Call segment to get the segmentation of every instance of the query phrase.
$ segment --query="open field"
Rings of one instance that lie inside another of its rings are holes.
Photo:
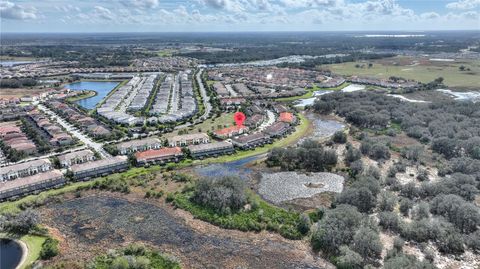
[[[269,233],[247,233],[238,231],[224,230],[209,224],[194,219],[180,210],[173,210],[171,206],[149,203],[144,200],[126,199],[101,194],[68,200],[61,203],[53,203],[39,209],[46,225],[56,227],[69,243],[60,258],[67,261],[82,260],[88,260],[94,256],[107,251],[113,245],[123,245],[131,241],[142,242],[153,245],[164,253],[177,257],[184,268],[294,268],[332,268],[327,262],[320,258],[314,257],[304,242],[287,240],[275,234]]]
[[[343,75],[351,75],[368,76],[380,78],[387,78],[391,76],[396,76],[415,80],[426,83],[434,80],[439,77],[443,77],[445,85],[452,87],[480,88],[480,62],[468,60],[459,60],[452,62],[431,61],[424,58],[417,59],[410,57],[396,57],[371,61],[374,65],[368,69],[368,61],[352,62],[328,65],[322,65],[321,69],[328,69],[335,73]],[[460,71],[459,67],[463,65],[466,69],[470,67],[470,71]],[[362,68],[355,68],[357,64],[365,66]]]
[[[48,90],[49,89],[37,88],[0,88],[0,99],[3,98],[7,99],[12,98],[19,98],[28,95],[37,95],[44,92]]]
[[[177,135],[180,130],[187,130],[189,134],[190,133],[195,133],[199,131],[201,132],[205,132],[217,130],[226,127],[231,126],[234,124],[233,115],[235,113],[222,113],[220,117],[215,118],[211,119],[210,118],[199,124],[185,128],[177,130],[175,130],[172,132],[165,135],[166,137],[170,137],[176,135]],[[221,128],[218,127],[221,126]]]

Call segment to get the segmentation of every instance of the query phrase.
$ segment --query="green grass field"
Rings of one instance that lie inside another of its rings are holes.
[[[467,60],[451,62],[442,62],[430,61],[426,59],[415,61],[414,59],[406,57],[395,57],[385,61],[385,59],[373,61],[373,66],[368,68],[368,62],[355,62],[327,65],[322,65],[321,69],[328,69],[335,73],[343,75],[350,75],[369,76],[379,78],[387,78],[391,76],[396,76],[414,80],[426,83],[430,82],[439,77],[444,77],[444,84],[451,87],[480,88],[480,62],[471,61]],[[460,71],[459,67],[463,65],[466,68],[470,68],[470,71]],[[363,68],[355,68],[357,64],[366,66]]]
[[[24,242],[27,246],[28,250],[28,253],[27,258],[25,262],[21,267],[21,269],[27,268],[36,261],[39,257],[43,242],[46,240],[46,237],[33,235],[25,235],[20,238],[20,240]]]

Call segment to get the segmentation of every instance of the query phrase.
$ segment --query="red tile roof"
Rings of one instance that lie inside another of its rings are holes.
[[[183,150],[179,147],[173,147],[171,148],[165,148],[154,150],[149,150],[135,153],[135,156],[137,160],[142,159],[159,158],[168,156],[181,155]]]
[[[292,113],[288,112],[283,112],[281,113],[280,113],[279,117],[279,121],[291,123],[295,120],[295,117]]]
[[[223,136],[231,134],[235,134],[241,131],[243,131],[247,130],[247,127],[243,125],[239,126],[236,125],[222,129],[214,131],[216,135]]]

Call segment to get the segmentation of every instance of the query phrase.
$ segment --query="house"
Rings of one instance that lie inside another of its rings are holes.
[[[233,145],[242,149],[248,149],[263,145],[271,142],[271,138],[267,135],[264,134],[260,132],[252,134],[237,137],[233,138],[232,141]]]
[[[109,130],[104,127],[100,125],[92,125],[87,128],[87,132],[95,137],[99,137],[106,136],[110,135],[111,133]]]
[[[3,167],[0,167],[0,182],[14,179],[33,175],[51,170],[52,166],[51,162],[47,159],[38,159],[40,160],[35,160],[21,163]]]
[[[168,144],[169,142],[170,147],[194,145],[195,144],[209,143],[209,137],[207,134],[203,133],[195,133],[197,134],[192,134],[178,135],[168,139]]]
[[[251,128],[256,128],[262,124],[265,119],[265,116],[262,114],[254,114],[246,118],[245,125]]]
[[[192,145],[188,146],[189,151],[192,158],[199,158],[201,159],[205,157],[218,156],[218,155],[229,154],[234,152],[233,144],[229,142],[223,141],[219,142],[215,142],[206,144]]]
[[[236,125],[222,129],[214,131],[214,135],[219,138],[224,139],[232,137],[238,135],[248,132],[249,128],[243,125],[239,126]]]
[[[73,174],[73,178],[76,180],[87,180],[94,177],[103,176],[114,173],[124,171],[129,168],[128,158],[125,156],[117,156],[111,158],[88,162],[80,164],[71,165],[70,169]]]
[[[286,105],[281,104],[277,104],[279,103],[273,105],[273,110],[278,114],[282,113],[283,112],[287,112],[289,111],[288,107],[284,106]]]
[[[161,164],[173,161],[177,162],[183,157],[183,153],[181,147],[174,147],[170,148],[165,148],[154,150],[149,150],[135,153],[135,157],[139,165],[143,165],[154,164],[158,163]]]
[[[292,113],[288,112],[281,112],[279,116],[278,121],[283,122],[290,124],[295,124],[297,120],[296,116]]]
[[[63,132],[61,133],[60,133],[53,135],[52,139],[50,139],[50,143],[56,145],[62,146],[66,145],[70,145],[73,144],[73,140],[71,136],[68,134]]]
[[[276,122],[273,124],[264,129],[264,133],[265,133],[271,137],[280,137],[291,131],[292,128],[291,127],[288,123],[282,122]]]
[[[127,154],[139,151],[143,151],[153,149],[158,149],[162,147],[162,142],[160,139],[151,137],[152,138],[147,138],[143,139],[127,141],[116,145],[116,147],[121,155],[127,155]]]
[[[0,201],[20,197],[32,193],[36,193],[46,189],[57,187],[63,185],[66,181],[62,173],[58,170],[51,170],[46,172],[26,177],[16,179],[10,181],[0,182]]]
[[[59,162],[60,160],[61,167],[69,167],[73,165],[93,161],[95,160],[95,155],[91,150],[85,149],[87,150],[82,150],[65,154],[63,155],[58,156]]]
[[[220,100],[220,104],[223,109],[226,110],[235,109],[243,103],[247,102],[245,98],[221,98]]]

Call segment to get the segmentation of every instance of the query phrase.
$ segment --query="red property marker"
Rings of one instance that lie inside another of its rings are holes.
[[[242,126],[246,118],[245,114],[241,112],[236,112],[234,115],[234,120],[237,126]]]

